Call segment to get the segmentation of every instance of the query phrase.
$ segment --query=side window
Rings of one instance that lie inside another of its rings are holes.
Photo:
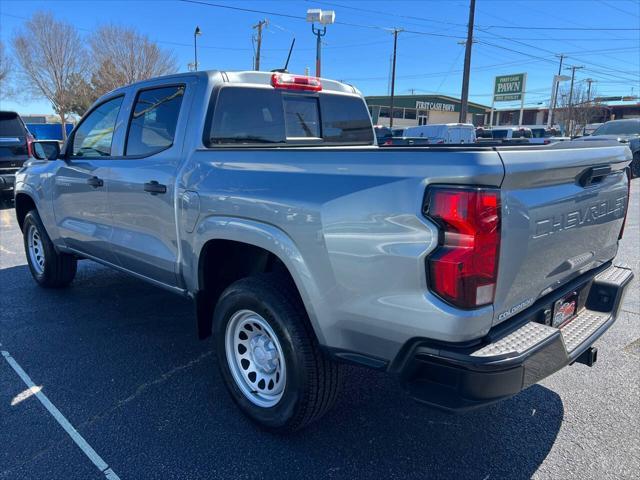
[[[185,86],[173,86],[144,90],[138,93],[134,106],[131,120],[128,128],[125,152],[125,156],[145,156],[157,153],[168,148],[173,144],[181,105],[185,90]]]
[[[323,139],[327,142],[349,144],[370,144],[374,141],[371,121],[365,104],[362,98],[328,94],[330,95],[320,95],[320,101],[322,120]]]
[[[97,158],[111,155],[111,150],[113,134],[116,126],[117,119],[123,99],[122,96],[110,100],[102,104],[92,111],[83,121],[79,126],[74,135],[71,151],[71,157]]]

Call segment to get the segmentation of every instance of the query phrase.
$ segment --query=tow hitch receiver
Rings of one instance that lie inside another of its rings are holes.
[[[597,359],[597,355],[598,351],[597,348],[592,346],[583,352],[575,361],[576,362],[587,365],[587,366],[592,367],[596,363]]]

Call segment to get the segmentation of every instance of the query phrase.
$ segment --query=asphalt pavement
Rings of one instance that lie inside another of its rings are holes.
[[[133,479],[350,478],[553,479],[562,478],[605,479],[638,478],[640,467],[640,217],[640,180],[634,180],[628,220],[618,259],[632,266],[636,275],[616,323],[597,343],[600,355],[594,368],[574,364],[501,404],[462,415],[447,415],[406,398],[395,381],[385,374],[356,367],[347,368],[344,388],[334,409],[321,421],[296,435],[282,437],[263,432],[242,416],[228,397],[215,364],[211,340],[197,341],[193,306],[189,301],[88,261],[81,262],[76,280],[68,290],[45,290],[36,286],[27,269],[21,236],[11,204],[3,203],[0,215],[0,348],[34,381],[30,390],[7,358],[0,358],[0,479],[100,479],[108,478]],[[44,395],[111,470],[100,471],[40,400],[37,392]]]

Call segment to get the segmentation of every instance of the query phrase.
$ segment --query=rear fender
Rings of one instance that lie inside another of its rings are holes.
[[[199,257],[206,243],[211,240],[228,240],[240,242],[259,247],[272,253],[285,265],[291,275],[305,306],[306,310],[319,342],[323,345],[324,341],[318,318],[322,307],[318,299],[322,297],[305,260],[293,241],[285,232],[271,225],[247,219],[224,216],[211,216],[200,222],[194,233],[192,245],[192,259],[185,262],[187,266],[185,277],[189,292],[200,292],[202,287],[198,272]],[[202,294],[196,293],[196,299]]]

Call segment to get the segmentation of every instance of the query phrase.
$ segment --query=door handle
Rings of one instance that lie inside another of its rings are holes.
[[[144,191],[151,193],[153,195],[162,194],[166,193],[167,189],[166,185],[160,184],[156,181],[154,180],[144,184]]]
[[[87,179],[86,183],[94,188],[103,187],[104,183],[103,180],[95,176],[94,176]]]

